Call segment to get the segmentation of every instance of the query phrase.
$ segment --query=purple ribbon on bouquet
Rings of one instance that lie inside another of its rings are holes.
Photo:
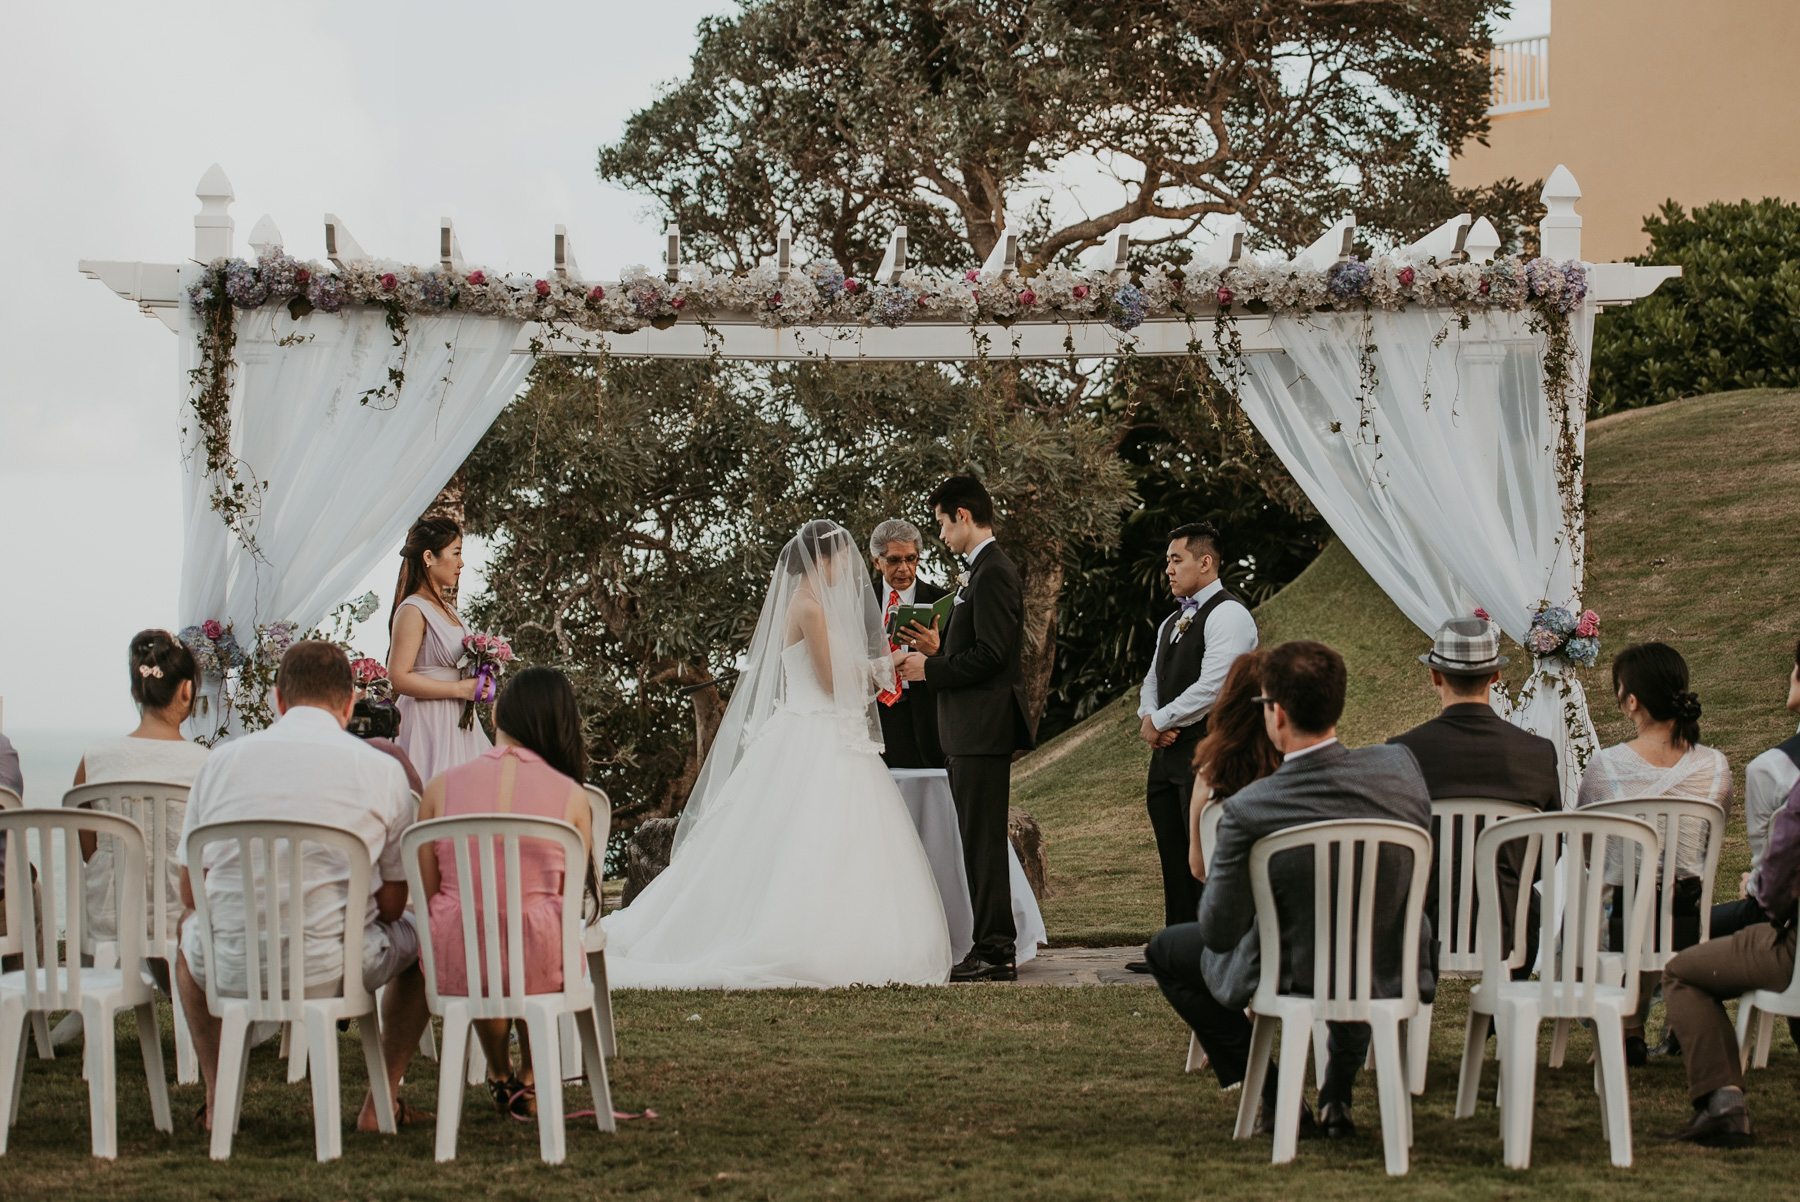
[[[476,670],[475,677],[477,684],[475,700],[479,702],[491,702],[497,697],[498,687],[497,680],[498,670],[493,664],[482,664]]]

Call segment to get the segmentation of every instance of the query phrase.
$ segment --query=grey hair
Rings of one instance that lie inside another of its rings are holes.
[[[890,519],[882,522],[872,530],[869,542],[870,553],[874,556],[883,556],[892,542],[910,542],[919,550],[923,551],[923,538],[919,529],[911,523],[902,519]]]

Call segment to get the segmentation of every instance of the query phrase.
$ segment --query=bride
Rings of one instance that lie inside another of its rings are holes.
[[[951,949],[940,895],[915,829],[882,760],[877,698],[895,682],[875,594],[864,577],[856,545],[845,529],[825,520],[805,524],[780,555],[743,670],[676,833],[670,865],[626,908],[606,918],[608,974],[614,987],[691,988],[760,988],[945,983],[951,966]]]

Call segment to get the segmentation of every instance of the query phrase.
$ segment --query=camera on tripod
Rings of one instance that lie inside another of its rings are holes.
[[[362,739],[379,738],[393,740],[397,735],[401,725],[401,714],[391,701],[366,698],[357,701],[346,725],[347,732]]]

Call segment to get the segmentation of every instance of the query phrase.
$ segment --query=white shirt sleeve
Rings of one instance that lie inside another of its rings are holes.
[[[381,781],[387,813],[385,843],[373,867],[374,886],[407,881],[401,851],[401,838],[412,822],[411,790],[404,771],[396,760],[383,755],[385,775]]]
[[[1746,836],[1751,854],[1751,872],[1757,871],[1764,853],[1770,824],[1775,814],[1782,808],[1796,780],[1800,780],[1800,770],[1782,751],[1771,749],[1753,759],[1746,770],[1745,815]]]
[[[1204,629],[1206,648],[1200,673],[1196,681],[1177,697],[1156,709],[1151,715],[1155,726],[1160,731],[1192,725],[1210,712],[1217,699],[1232,663],[1241,655],[1255,649],[1258,644],[1258,634],[1253,616],[1244,604],[1225,602],[1215,607],[1207,617]]]
[[[1156,677],[1157,657],[1161,644],[1162,629],[1170,619],[1166,618],[1156,629],[1151,663],[1140,690],[1140,703],[1137,714],[1141,719],[1152,714],[1158,707],[1158,693]]]

